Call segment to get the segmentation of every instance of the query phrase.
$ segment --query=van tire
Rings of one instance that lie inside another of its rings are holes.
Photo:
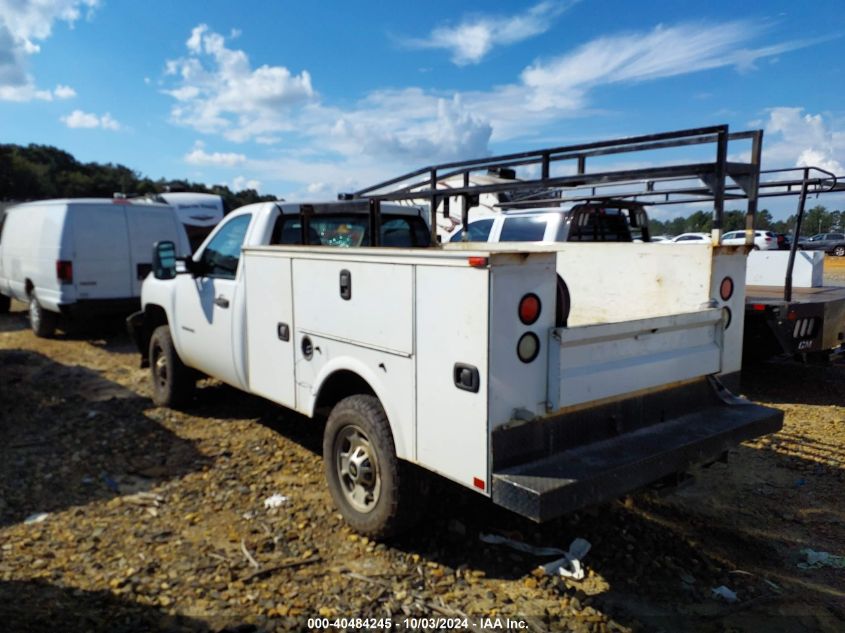
[[[4,314],[9,312],[11,304],[11,298],[5,295],[0,294],[0,314]]]
[[[49,338],[54,335],[57,323],[57,316],[53,313],[43,308],[34,294],[31,294],[29,304],[29,315],[30,325],[33,332],[37,337],[45,338]]]
[[[332,409],[326,425],[323,443],[324,468],[330,493],[335,504],[349,525],[357,532],[376,539],[388,538],[408,529],[418,521],[425,507],[424,499],[427,495],[427,480],[415,471],[415,467],[398,459],[387,417],[379,400],[373,395],[354,395],[343,399]]]
[[[188,402],[195,388],[195,379],[193,373],[181,360],[173,344],[169,326],[163,325],[155,329],[150,339],[149,348],[149,359],[152,381],[153,401],[156,405],[175,408],[183,405]]]

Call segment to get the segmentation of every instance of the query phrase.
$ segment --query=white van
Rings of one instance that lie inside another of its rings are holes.
[[[139,305],[141,283],[151,269],[153,243],[171,239],[182,253],[187,254],[189,249],[186,233],[173,208],[164,204],[135,203],[126,199],[67,199],[32,202],[9,207],[0,224],[0,312],[8,311],[11,297],[28,303],[32,330],[39,336],[50,336],[56,328],[59,314],[76,317],[130,312]]]

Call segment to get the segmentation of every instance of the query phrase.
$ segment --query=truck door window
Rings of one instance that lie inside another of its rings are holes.
[[[500,237],[500,241],[522,241],[529,242],[542,241],[546,230],[547,222],[545,217],[527,217],[518,217],[506,218],[504,222]]]
[[[487,242],[494,220],[491,218],[485,218],[473,222],[468,225],[468,241],[475,242]],[[461,229],[450,238],[449,242],[458,242],[462,241],[463,229]]]
[[[247,214],[232,219],[224,225],[210,242],[201,255],[201,262],[205,276],[235,279],[242,245],[252,216]]]

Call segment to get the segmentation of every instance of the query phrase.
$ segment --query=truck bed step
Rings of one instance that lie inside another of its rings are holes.
[[[616,498],[664,477],[713,460],[742,441],[777,431],[782,427],[783,413],[778,410],[748,403],[740,405],[717,405],[615,437],[570,449],[536,460],[500,469],[493,473],[492,498],[495,503],[536,521],[545,521],[583,507]]]

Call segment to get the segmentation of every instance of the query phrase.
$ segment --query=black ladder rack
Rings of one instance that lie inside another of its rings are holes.
[[[572,199],[582,200],[614,198],[619,196],[597,193],[599,188],[642,182],[643,190],[624,196],[647,195],[656,182],[677,182],[694,179],[701,184],[671,194],[677,203],[687,201],[692,193],[713,202],[713,228],[715,241],[720,234],[726,196],[747,199],[747,228],[753,228],[759,190],[762,130],[730,133],[727,124],[517,153],[433,165],[413,171],[355,192],[349,197],[370,199],[374,214],[378,219],[380,202],[426,200],[430,203],[432,240],[436,242],[436,214],[439,201],[444,200],[443,215],[449,217],[449,197],[461,198],[461,220],[466,231],[470,198],[483,193],[527,193],[582,190]],[[675,148],[710,145],[713,149],[713,160],[701,162],[669,162],[652,167],[614,170],[590,171],[594,159],[603,156],[619,156],[626,160],[632,160],[630,155],[650,151],[667,151]],[[474,183],[472,175],[517,167],[527,168],[539,172],[539,177],[493,183]],[[750,141],[749,162],[728,161],[728,148],[731,141]],[[568,162],[573,173],[555,175],[552,168]],[[461,185],[444,190],[439,184],[446,179],[462,181]],[[584,188],[596,188],[592,194]]]

